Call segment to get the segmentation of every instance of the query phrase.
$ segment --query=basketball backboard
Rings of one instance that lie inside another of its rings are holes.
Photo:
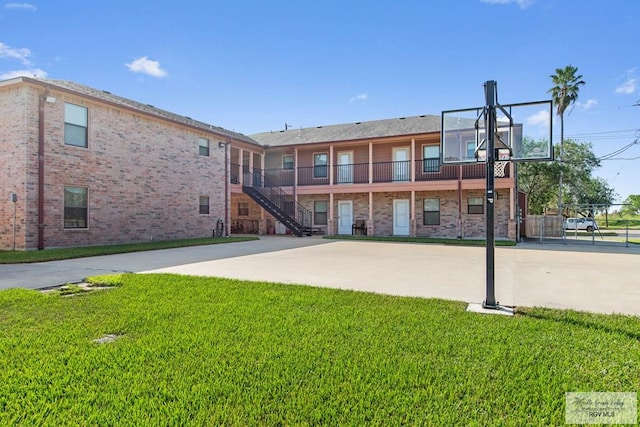
[[[495,157],[496,161],[547,161],[553,159],[552,140],[552,101],[543,101],[496,106],[496,136],[495,147],[497,152]],[[443,111],[441,126],[441,146],[442,160],[443,164],[460,163],[473,163],[486,161],[484,107]]]

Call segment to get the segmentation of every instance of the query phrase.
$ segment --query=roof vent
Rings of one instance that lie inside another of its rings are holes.
[[[103,89],[103,93],[107,94],[111,94],[111,92],[104,90]]]
[[[317,126],[318,129],[322,128],[322,126]]]
[[[399,120],[403,120],[406,118],[404,117],[400,117]]]
[[[155,108],[154,106],[150,104],[146,104],[148,107]]]
[[[357,125],[361,124],[361,122],[355,122],[356,126]]]
[[[425,115],[420,115],[419,117],[423,118],[427,116]]]

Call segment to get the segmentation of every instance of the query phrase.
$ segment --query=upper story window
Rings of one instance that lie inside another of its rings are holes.
[[[439,164],[440,154],[439,145],[424,145],[423,148],[423,172],[439,172]]]
[[[204,138],[199,138],[199,154],[203,156],[209,156],[210,146],[209,140]]]
[[[65,144],[82,147],[87,147],[88,145],[87,137],[88,119],[88,109],[85,107],[73,104],[65,103],[65,127],[64,134]]]
[[[282,168],[285,170],[293,170],[294,168],[294,156],[292,155],[283,155],[282,158]]]
[[[326,178],[328,175],[328,164],[327,157],[328,159],[327,153],[317,153],[313,155],[314,165],[314,178]]]
[[[470,160],[475,158],[476,142],[474,141],[466,141],[466,151],[467,149],[466,157],[469,161]]]

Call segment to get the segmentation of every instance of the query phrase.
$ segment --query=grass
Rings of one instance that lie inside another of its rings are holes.
[[[640,216],[626,216],[623,218],[614,214],[610,214],[606,219],[604,215],[596,215],[596,219],[600,228],[605,228],[605,224],[610,229],[626,229],[627,225],[631,229],[640,229]]]
[[[237,242],[252,240],[258,240],[258,237],[209,237],[203,238],[147,242],[139,243],[108,245],[52,249],[48,249],[39,251],[0,251],[0,264],[41,262],[77,258],[144,251],[182,247]]]
[[[565,391],[636,391],[640,389],[640,318],[625,316],[609,316],[543,309],[519,310],[513,318],[468,313],[463,303],[439,300],[397,297],[311,287],[172,275],[120,275],[91,279],[98,284],[105,283],[116,288],[66,297],[21,289],[0,291],[0,419],[4,425],[510,425],[564,425]],[[116,340],[99,345],[94,340],[108,336]]]
[[[349,235],[331,235],[323,237],[327,239],[354,240],[381,241],[392,242],[403,242],[416,243],[439,244],[469,246],[484,246],[486,241],[483,239],[462,239],[442,238],[420,237],[383,236],[371,236]],[[495,241],[495,246],[516,246],[516,242],[512,240],[504,240],[500,239]]]

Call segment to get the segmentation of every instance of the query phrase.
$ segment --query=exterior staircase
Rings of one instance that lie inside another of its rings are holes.
[[[299,237],[313,235],[313,230],[311,224],[311,211],[306,208],[295,201],[293,195],[284,192],[279,186],[273,185],[259,172],[245,173],[243,177],[243,192],[249,196],[262,207],[285,226],[293,234]]]

